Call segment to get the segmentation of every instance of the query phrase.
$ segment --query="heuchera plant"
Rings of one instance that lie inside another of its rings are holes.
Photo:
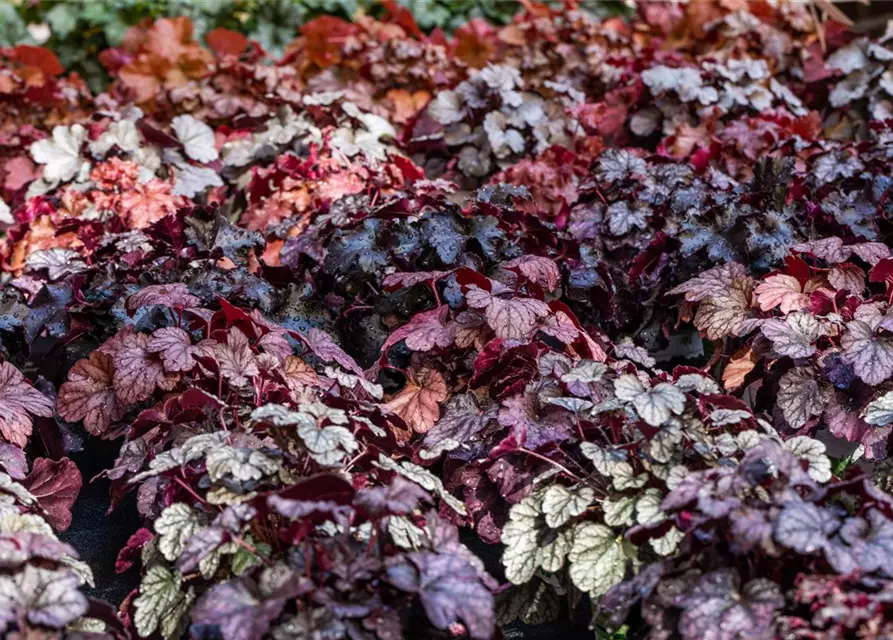
[[[634,619],[632,637],[654,637],[648,633],[694,640],[718,628],[719,638],[789,636],[807,638],[861,636],[880,639],[891,632],[889,609],[890,577],[886,563],[892,526],[890,496],[862,477],[823,487],[805,472],[797,458],[773,441],[764,441],[746,453],[737,465],[690,474],[665,498],[661,506],[668,519],[632,529],[627,536],[633,540],[648,540],[677,524],[686,532],[685,541],[674,557],[642,567],[638,576],[613,588],[600,604],[614,626]]]
[[[215,28],[201,45],[184,16],[140,22],[99,58],[113,82],[95,95],[47,49],[26,45],[0,49],[0,631],[10,637],[295,639],[501,638],[520,624],[581,621],[600,638],[608,627],[629,638],[882,638],[890,636],[890,435],[893,428],[893,257],[890,252],[890,49],[799,3],[642,3],[632,19],[598,19],[577,6],[527,3],[507,26],[475,20],[447,35],[421,31],[408,9],[385,1],[380,19],[320,16],[304,24],[278,58],[241,33]],[[55,534],[69,527],[82,478],[69,454],[98,451],[101,438],[118,451],[95,480],[109,483],[109,509],[135,509],[140,521],[113,564],[133,588],[113,606],[90,599],[91,571]]]
[[[670,291],[684,296],[685,315],[693,315],[695,326],[708,338],[723,342],[723,352],[729,359],[719,365],[726,388],[754,389],[756,406],[773,415],[776,425],[787,433],[814,432],[825,427],[833,436],[860,443],[860,452],[870,459],[886,459],[888,452],[891,397],[884,384],[893,374],[893,356],[884,322],[888,312],[890,253],[886,244],[871,242],[846,244],[838,236],[796,245],[782,268],[755,280],[738,262],[716,267]]]
[[[90,567],[79,560],[77,552],[57,537],[56,532],[67,530],[71,520],[70,509],[81,487],[81,477],[75,465],[65,457],[58,462],[43,458],[36,458],[29,473],[26,455],[18,446],[0,444],[0,576],[0,629],[7,637],[24,637],[35,634],[47,634],[51,637],[88,637],[97,627],[106,631],[106,638],[125,638],[127,630],[110,605],[86,596],[81,590],[85,585],[94,586],[93,574]],[[22,421],[27,420],[27,413],[41,406],[37,396],[47,400],[40,393],[22,382],[23,378],[8,362],[1,365],[18,385],[21,402],[8,401],[7,415]],[[11,383],[7,388],[11,391],[16,387]]]

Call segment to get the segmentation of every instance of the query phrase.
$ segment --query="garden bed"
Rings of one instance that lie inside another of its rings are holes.
[[[295,36],[275,51],[264,49],[255,12],[200,25],[160,9],[82,59],[64,57],[57,10],[47,48],[25,43],[0,49],[0,554],[0,631],[12,637],[116,638],[333,639],[594,637],[600,639],[887,638],[893,636],[893,503],[889,458],[893,416],[893,198],[893,36],[862,36],[809,3],[642,3],[633,10],[598,17],[580,7],[525,3],[516,16],[451,24],[449,35],[390,1],[346,19],[308,9]]]

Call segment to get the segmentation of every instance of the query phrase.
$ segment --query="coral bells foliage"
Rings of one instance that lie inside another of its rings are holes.
[[[782,268],[755,279],[738,263],[715,267],[671,291],[684,296],[684,315],[692,316],[696,327],[711,340],[724,340],[724,350],[730,357],[721,369],[726,388],[756,388],[756,406],[772,415],[776,425],[785,432],[813,432],[825,427],[834,436],[859,443],[868,459],[883,459],[888,456],[892,401],[885,383],[893,376],[893,352],[886,323],[892,260],[887,245],[871,242],[844,243],[839,237],[831,237],[796,245]]]
[[[634,540],[652,540],[677,524],[686,532],[685,541],[673,558],[644,565],[637,576],[613,588],[600,603],[614,627],[628,620],[653,636],[694,639],[719,630],[717,637],[778,637],[819,638],[852,636],[882,638],[891,634],[889,607],[890,571],[886,563],[893,526],[890,497],[866,479],[854,479],[824,488],[805,472],[796,457],[773,441],[763,441],[745,454],[737,464],[690,474],[662,502],[663,517],[656,523],[635,527],[627,536]]]
[[[628,638],[890,637],[890,497],[865,476],[888,488],[893,407],[893,288],[889,39],[858,36],[800,3],[643,3],[632,18],[599,21],[579,7],[524,4],[511,24],[495,27],[477,19],[451,35],[422,33],[407,10],[386,1],[380,19],[318,17],[303,26],[278,60],[241,34],[217,28],[200,43],[185,17],[141,22],[100,58],[113,83],[95,96],[48,51],[27,45],[0,50],[0,536],[0,631],[10,637],[296,639],[499,638],[518,625],[553,621],[625,629]],[[82,477],[68,455],[93,452],[102,438],[118,450],[97,479],[108,483],[111,509],[136,509],[141,522],[114,563],[134,589],[111,606],[89,599],[90,571],[54,533],[69,528]]]
[[[151,336],[130,333],[112,338],[105,346],[115,349],[113,382],[122,380],[123,402],[156,395],[160,401],[137,415],[117,463],[107,474],[125,489],[138,486],[138,509],[154,522],[153,529],[134,537],[119,559],[122,569],[139,556],[146,571],[138,593],[129,604],[137,633],[176,637],[191,616],[195,624],[218,625],[227,637],[254,637],[300,627],[330,629],[334,633],[380,634],[399,627],[418,604],[436,629],[462,624],[473,638],[488,638],[493,632],[491,581],[479,561],[459,544],[455,527],[422,507],[443,501],[451,508],[464,513],[464,506],[445,491],[438,478],[408,462],[396,462],[390,455],[398,454],[394,433],[406,429],[399,416],[381,406],[382,388],[364,379],[362,369],[323,332],[313,328],[304,336],[293,334],[224,303],[223,309],[201,321],[196,340],[182,327],[158,328]],[[127,363],[136,349],[147,373],[153,353],[161,354],[137,396],[130,395],[133,376]],[[292,354],[291,337],[302,345],[302,356]],[[312,593],[315,605],[302,604],[303,596]],[[159,350],[162,342],[177,345]]]
[[[56,462],[43,458],[36,459],[29,474],[27,458],[20,448],[3,443],[0,447],[0,544],[2,548],[2,571],[0,575],[0,630],[8,637],[25,637],[36,634],[52,637],[89,637],[89,631],[98,627],[106,629],[106,638],[126,637],[126,629],[108,604],[87,597],[82,590],[94,584],[91,568],[80,561],[74,549],[59,540],[55,532],[66,529],[71,519],[70,509],[81,486],[81,477],[74,464],[66,459]]]

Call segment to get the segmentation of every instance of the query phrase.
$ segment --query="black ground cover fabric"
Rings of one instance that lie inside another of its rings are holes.
[[[77,550],[81,559],[89,564],[93,571],[96,587],[85,590],[88,594],[106,601],[117,606],[139,583],[139,569],[134,567],[124,574],[117,574],[114,569],[117,553],[125,544],[130,535],[140,526],[133,495],[128,496],[120,507],[109,514],[109,482],[103,478],[90,482],[92,478],[113,464],[118,447],[115,443],[91,439],[89,450],[72,455],[84,478],[84,485],[72,510],[73,519],[70,528],[58,537],[70,544]]]

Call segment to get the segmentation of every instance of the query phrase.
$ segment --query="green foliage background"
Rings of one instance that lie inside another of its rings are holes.
[[[224,27],[238,31],[257,41],[274,56],[279,56],[303,23],[321,14],[335,15],[347,19],[363,13],[379,16],[383,10],[378,0],[0,0],[0,46],[23,44],[39,44],[53,50],[66,68],[82,75],[96,92],[105,87],[106,77],[97,57],[101,50],[120,43],[127,28],[143,19],[170,16],[185,16],[193,20],[198,38],[213,28]],[[420,27],[425,31],[440,27],[449,32],[473,18],[483,18],[494,24],[506,24],[520,8],[518,0],[397,0],[412,11]],[[624,5],[617,0],[585,0],[581,4],[589,11],[599,15],[612,15],[623,11]],[[49,40],[35,40],[35,30],[28,25],[49,26]]]

